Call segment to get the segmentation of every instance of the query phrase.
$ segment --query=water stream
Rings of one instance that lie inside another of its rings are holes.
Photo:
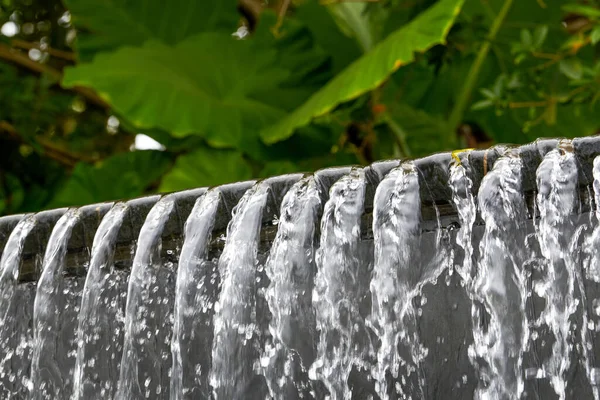
[[[70,209],[58,220],[49,239],[44,259],[41,277],[38,282],[35,298],[33,317],[34,335],[31,375],[33,387],[33,398],[46,400],[69,397],[72,391],[73,380],[77,349],[76,332],[78,314],[80,305],[82,280],[78,277],[68,277],[63,273],[66,266],[66,252],[73,228],[79,221],[79,214],[77,209]]]
[[[115,203],[99,222],[92,245],[73,256],[71,247],[89,216],[84,209],[65,210],[43,242],[44,256],[34,254],[40,238],[42,214],[23,216],[6,241],[0,262],[0,399],[212,399],[224,400],[282,399],[347,400],[452,399],[509,400],[600,399],[600,225],[600,156],[586,170],[568,145],[544,153],[540,163],[531,168],[512,148],[492,160],[482,175],[468,155],[440,167],[446,203],[430,201],[441,192],[418,162],[404,161],[382,175],[368,168],[352,168],[334,179],[319,173],[296,179],[282,190],[275,180],[262,181],[235,195],[226,187],[211,188],[189,202],[184,216],[177,195],[164,195],[150,210],[135,242],[122,243],[120,233],[131,228],[125,223],[137,213],[132,203]],[[592,170],[593,186],[577,185]]]
[[[0,398],[8,398],[12,396],[25,398],[31,388],[30,367],[32,352],[31,348],[33,339],[32,323],[34,296],[29,295],[29,290],[18,283],[19,271],[24,243],[36,222],[35,216],[29,215],[22,219],[11,233],[0,261]]]
[[[114,268],[114,255],[117,237],[128,208],[125,203],[117,203],[104,217],[95,235],[91,251],[91,259],[83,289],[77,329],[77,352],[74,376],[73,398],[80,400],[110,398],[114,396],[119,375],[123,343],[125,297],[127,286],[127,274]]]

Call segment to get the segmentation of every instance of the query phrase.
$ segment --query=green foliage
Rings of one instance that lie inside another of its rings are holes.
[[[122,48],[117,51],[98,55],[92,63],[80,65],[66,70],[63,86],[68,87],[79,85],[92,87],[121,114],[125,116],[138,128],[161,128],[179,137],[197,133],[217,147],[232,146],[240,148],[253,137],[257,137],[260,128],[276,121],[286,113],[275,98],[268,95],[269,90],[283,84],[289,73],[276,65],[276,51],[270,49],[262,51],[251,41],[232,40],[228,34],[206,33],[191,37],[172,47],[151,41],[139,48]]]
[[[168,169],[171,163],[170,157],[165,152],[148,150],[119,154],[109,157],[96,165],[78,164],[73,171],[70,178],[56,195],[51,204],[52,207],[90,204],[95,202],[137,197],[143,194],[146,188],[157,181]]]
[[[333,165],[364,164],[391,157],[415,157],[458,147],[486,147],[495,143],[524,143],[541,136],[583,136],[599,132],[598,103],[600,96],[600,3],[596,0],[543,1],[539,0],[386,0],[362,2],[341,0],[298,0],[288,1],[234,0],[201,2],[196,0],[150,1],[55,0],[2,0],[0,14],[0,215],[139,196],[157,191],[166,192],[301,171],[308,172]],[[142,132],[159,142],[160,150],[139,151]]]
[[[414,52],[422,52],[443,41],[449,29],[463,2],[462,0],[441,0],[440,2],[411,22],[393,33],[371,51],[360,58],[330,81],[326,86],[317,92],[304,104],[280,122],[265,130],[260,136],[268,143],[273,143],[285,139],[293,134],[294,130],[309,123],[314,118],[327,113],[340,103],[351,100],[382,84],[388,76],[402,66],[414,61]]]
[[[235,30],[239,17],[236,8],[236,2],[232,0],[201,2],[194,0],[173,0],[169,1],[141,0],[106,1],[102,0],[65,0],[65,4],[72,14],[76,25],[83,28],[78,38],[77,48],[80,59],[89,61],[96,53],[115,50],[125,46],[141,46],[147,41],[152,40],[169,45],[174,45],[198,33],[214,31],[229,32]]]
[[[231,182],[248,180],[252,178],[250,166],[243,158],[242,153],[231,150],[217,150],[205,148],[199,148],[199,149],[179,157],[174,166],[164,177],[160,189],[167,192],[182,190],[196,187],[198,181],[203,181],[206,186],[211,186],[220,184],[226,181]]]

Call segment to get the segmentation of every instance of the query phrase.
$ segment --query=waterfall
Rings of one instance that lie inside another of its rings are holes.
[[[464,399],[495,400],[600,399],[600,140],[587,140],[543,141],[530,146],[465,152],[459,159],[446,153],[424,159],[318,171],[313,174],[288,176],[103,205],[0,218],[0,399],[37,399],[312,400]]]
[[[259,368],[259,355],[257,349],[258,337],[261,333],[258,327],[256,304],[258,252],[258,245],[263,212],[269,192],[269,185],[263,182],[248,190],[233,211],[233,217],[228,227],[226,244],[218,263],[221,290],[215,307],[214,326],[214,337],[212,351],[212,367],[210,373],[210,380],[216,399],[232,400],[243,399],[246,393],[252,393],[255,373]]]
[[[221,198],[218,189],[209,192],[197,200],[185,225],[185,240],[182,246],[177,275],[172,346],[171,396],[171,400],[201,398],[209,398],[210,393],[209,378],[213,332],[212,321],[219,279],[216,264],[208,255],[209,244],[218,208]]]
[[[316,325],[315,316],[312,306],[312,293],[316,268],[314,259],[316,222],[321,202],[314,177],[308,177],[295,184],[285,196],[282,203],[277,232],[266,265],[266,270],[270,283],[267,292],[267,299],[272,318],[269,327],[273,342],[266,347],[261,362],[271,396],[277,399],[295,398],[309,395],[311,386],[307,379],[307,369],[316,358]]]
[[[74,376],[73,398],[79,400],[112,398],[116,389],[122,353],[123,337],[124,312],[127,277],[124,271],[115,270],[114,255],[117,237],[128,208],[125,203],[116,203],[104,217],[95,235],[91,252],[91,259],[82,293],[81,305],[78,317],[77,340],[77,352]]]
[[[479,208],[486,227],[480,245],[480,256],[479,265],[474,284],[474,290],[481,301],[486,315],[486,327],[480,319],[476,322],[480,325],[474,328],[474,354],[483,361],[480,371],[482,376],[477,389],[476,398],[485,399],[519,399],[524,391],[523,372],[523,357],[529,338],[528,323],[525,310],[527,297],[527,276],[523,269],[524,255],[526,208],[521,186],[521,176],[522,164],[520,158],[506,157],[496,161],[493,169],[484,178],[478,193]]]
[[[26,398],[31,388],[31,384],[29,371],[31,362],[33,333],[31,325],[34,297],[29,295],[29,290],[18,283],[19,270],[23,248],[26,240],[36,222],[35,216],[30,215],[23,218],[13,230],[6,244],[0,263],[0,398],[9,398],[12,394],[16,397]]]
[[[399,386],[397,395],[422,397],[424,381],[421,371],[420,363],[427,354],[427,349],[420,345],[416,311],[411,300],[419,293],[419,242],[421,230],[420,196],[417,171],[411,163],[405,163],[388,174],[378,186],[375,194],[373,226],[375,253],[373,274],[370,286],[372,297],[372,313],[368,320],[380,339],[381,344],[377,352],[377,365],[372,374],[377,380],[376,391],[382,399],[389,399],[387,383],[389,373],[396,380],[401,373],[403,378]],[[396,350],[399,344],[402,349],[402,355]]]
[[[546,299],[546,306],[540,319],[550,330],[554,338],[551,355],[543,367],[559,399],[565,399],[567,384],[566,375],[572,363],[572,315],[577,311],[579,302],[575,295],[575,276],[576,262],[570,246],[571,237],[575,234],[573,224],[568,217],[575,209],[576,197],[577,168],[573,154],[569,152],[564,153],[554,150],[547,154],[537,170],[538,193],[536,198],[540,214],[537,228],[542,253],[546,260],[544,276],[536,285],[535,289],[539,296]]]
[[[364,209],[365,175],[363,170],[357,168],[334,184],[330,191],[330,197],[325,205],[321,225],[321,239],[319,248],[316,254],[317,270],[312,299],[316,317],[316,325],[319,335],[316,358],[311,367],[311,379],[321,379],[329,391],[332,400],[351,399],[352,392],[347,380],[353,369],[366,369],[365,357],[371,350],[370,338],[366,329],[365,320],[360,311],[360,303],[367,294],[369,279],[363,275],[369,270],[361,263],[359,249],[361,229],[360,219]]]
[[[59,220],[56,224],[49,239],[43,263],[42,273],[38,283],[35,298],[33,318],[34,330],[33,355],[31,375],[33,386],[33,398],[47,400],[59,398],[68,398],[72,392],[73,376],[77,349],[75,335],[81,295],[82,279],[65,277],[64,270],[66,262],[65,258],[68,244],[74,226],[80,220],[78,210],[70,209]]]
[[[151,399],[169,398],[169,371],[171,367],[171,338],[175,275],[174,267],[171,262],[163,261],[161,255],[163,230],[173,210],[175,202],[173,196],[167,196],[158,201],[148,214],[140,233],[128,285],[124,329],[124,342],[116,398]]]

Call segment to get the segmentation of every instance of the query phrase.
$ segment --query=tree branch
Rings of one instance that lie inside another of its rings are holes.
[[[33,49],[37,49],[44,52],[48,53],[50,56],[61,59],[71,62],[76,62],[76,58],[74,53],[67,51],[50,48],[51,47],[44,48],[38,43],[34,43],[18,39],[11,40],[11,43],[14,47],[28,50]]]
[[[71,153],[42,138],[38,137],[36,139],[38,144],[42,147],[46,156],[69,168],[73,168],[79,161],[91,162],[98,161],[94,159],[76,154]],[[13,125],[4,120],[0,120],[0,133],[6,133],[9,139],[19,143],[26,144],[26,142],[17,131]]]
[[[0,59],[10,62],[38,74],[46,74],[58,82],[60,82],[62,78],[62,72],[48,65],[42,64],[30,59],[27,55],[4,44],[0,43]],[[87,88],[79,86],[74,86],[71,90],[82,96],[89,102],[101,108],[107,109],[111,106],[107,103],[94,92]]]

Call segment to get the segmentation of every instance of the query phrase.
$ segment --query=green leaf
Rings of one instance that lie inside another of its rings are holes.
[[[533,36],[533,46],[535,49],[539,49],[543,44],[548,34],[549,29],[547,25],[542,25],[535,28]]]
[[[235,151],[211,149],[206,147],[202,147],[192,152],[179,156],[174,166],[164,177],[159,188],[161,192],[169,192],[198,187],[207,187],[232,182],[248,180],[252,177],[250,165],[244,160],[241,153]]]
[[[84,163],[78,163],[66,183],[51,202],[51,207],[58,207],[91,204],[104,201],[132,198],[142,195],[150,185],[158,180],[171,164],[171,159],[168,154],[160,151],[135,151],[126,153],[121,153],[108,158],[95,166]]]
[[[598,26],[595,26],[590,35],[590,40],[592,44],[592,45],[596,45],[599,41],[600,43],[600,25],[596,25]]]
[[[333,17],[326,7],[319,4],[317,0],[310,0],[301,4],[295,11],[294,18],[303,23],[310,31],[316,42],[332,59],[332,67],[334,74],[339,72],[362,54],[357,42],[344,34],[339,29]],[[261,25],[263,19],[261,16]],[[288,17],[285,21],[289,21]]]
[[[328,4],[327,8],[334,18],[339,28],[346,36],[355,38],[358,43],[364,52],[370,51],[379,40],[383,23],[382,18],[377,19],[374,10],[369,9],[369,4],[364,2],[341,2],[329,5]]]
[[[309,123],[313,118],[326,114],[341,103],[355,98],[383,83],[391,73],[414,60],[414,53],[425,51],[437,43],[442,43],[462,5],[464,0],[441,0],[411,22],[389,36],[372,50],[356,61],[337,76],[299,108],[280,122],[262,132],[261,136],[265,142],[272,143],[282,140],[292,135],[294,130]]]
[[[567,4],[562,7],[563,11],[577,14],[589,17],[593,19],[600,18],[600,9],[596,7],[589,6],[581,4]]]
[[[582,64],[580,60],[576,58],[565,59],[560,61],[559,66],[560,71],[566,76],[571,79],[577,80],[582,78],[583,73],[583,69]]]
[[[92,87],[123,116],[142,129],[161,128],[179,137],[194,134],[201,135],[216,147],[235,146],[240,148],[256,142],[260,129],[274,122],[285,114],[277,97],[268,95],[269,90],[274,90],[289,76],[286,71],[274,65],[276,51],[258,47],[251,41],[233,39],[230,35],[214,33],[203,33],[188,39],[173,47],[152,41],[139,48],[123,48],[111,54],[100,54],[90,63],[76,66],[65,71],[63,86],[68,87],[79,85]]]
[[[115,0],[64,0],[72,15],[74,25],[79,29],[77,47],[81,60],[90,60],[97,52],[113,50],[124,45],[138,46],[151,39],[157,40],[167,44],[175,44],[197,33],[216,30],[231,33],[235,31],[240,17],[237,11],[237,0],[206,1],[188,0],[173,0],[169,1],[157,0],[119,1]]]
[[[521,32],[521,43],[523,47],[523,48],[528,49],[532,47],[532,36],[528,29],[522,29]]]
[[[471,110],[475,111],[477,110],[481,110],[490,107],[494,105],[494,103],[492,100],[486,99],[488,100],[483,100],[476,102],[471,106]]]

